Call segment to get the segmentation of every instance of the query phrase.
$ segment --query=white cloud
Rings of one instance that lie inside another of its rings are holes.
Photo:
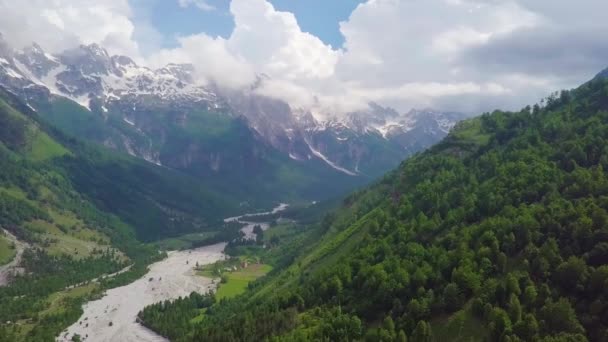
[[[397,0],[370,0],[358,6],[340,26],[345,42],[340,48],[333,48],[315,36],[302,30],[293,14],[276,10],[268,0],[232,0],[229,7],[236,27],[228,38],[214,37],[201,33],[178,38],[179,46],[173,49],[153,49],[156,40],[144,41],[154,29],[134,20],[128,0],[109,0],[101,2],[90,0],[26,0],[18,2],[0,0],[0,11],[3,15],[0,30],[14,32],[9,38],[16,44],[26,44],[33,40],[55,50],[81,42],[101,42],[113,53],[139,54],[144,44],[147,51],[155,51],[145,59],[151,66],[172,62],[189,62],[195,65],[202,79],[230,88],[247,88],[257,80],[256,75],[268,75],[255,92],[284,99],[292,105],[339,112],[357,109],[372,101],[393,105],[403,111],[413,107],[429,106],[475,112],[499,107],[516,108],[535,101],[554,90],[579,84],[608,64],[608,45],[603,41],[608,32],[608,22],[602,17],[608,10],[608,2],[601,0],[587,0],[583,6],[568,0],[434,0],[417,1]],[[206,0],[177,0],[178,5],[212,9]]]
[[[169,61],[168,56],[181,55],[188,56],[207,78],[230,87],[249,85],[255,72],[269,76],[256,91],[262,94],[281,98],[296,106],[315,108],[317,112],[329,111],[342,112],[361,108],[371,101],[390,104],[403,111],[412,107],[433,106],[474,112],[499,107],[515,108],[537,100],[555,89],[584,81],[584,74],[568,74],[571,64],[561,78],[552,73],[531,74],[524,66],[545,63],[533,55],[519,55],[517,46],[511,54],[518,56],[508,60],[503,50],[500,58],[492,53],[507,45],[504,41],[514,37],[519,44],[521,32],[539,32],[544,29],[558,26],[569,32],[587,24],[587,18],[597,16],[592,13],[608,7],[598,1],[574,18],[568,15],[569,7],[580,7],[562,0],[515,1],[449,0],[410,1],[400,0],[370,0],[358,6],[347,20],[339,25],[346,42],[340,49],[334,49],[314,36],[301,30],[293,14],[278,11],[266,0],[232,0],[230,10],[236,25],[229,39],[212,38],[203,34],[181,39],[182,45],[176,49],[160,53],[155,60]],[[586,39],[587,47],[603,45],[600,36]],[[581,62],[564,53],[562,59],[588,70]],[[572,43],[553,39],[554,50]],[[537,49],[544,47],[541,41],[535,42]],[[227,73],[217,70],[242,70]]]
[[[170,63],[190,63],[195,65],[200,78],[207,82],[215,82],[222,86],[230,88],[242,88],[251,85],[255,80],[256,75],[253,66],[240,56],[231,52],[228,46],[228,42],[222,38],[213,38],[205,34],[199,34],[181,38],[179,40],[180,48],[168,50],[163,50],[149,58],[148,62],[157,67]]]
[[[204,11],[211,11],[216,10],[216,7],[208,3],[207,1],[203,0],[178,0],[178,3],[180,7],[185,8],[190,6],[194,6]]]
[[[481,105],[488,102],[486,98],[510,98],[517,95],[523,83],[511,75],[482,75],[461,60],[471,49],[488,44],[496,37],[504,36],[516,31],[541,25],[546,19],[513,1],[497,1],[493,2],[432,0],[424,1],[371,0],[358,6],[347,21],[339,25],[346,41],[341,49],[333,49],[314,36],[301,30],[293,14],[277,11],[267,0],[232,0],[230,9],[236,23],[233,32],[227,40],[200,35],[183,39],[180,47],[155,60],[168,61],[176,55],[191,56],[190,60],[210,79],[221,85],[232,87],[249,85],[255,72],[269,76],[256,91],[262,94],[281,98],[296,106],[317,108],[317,112],[328,111],[342,112],[361,108],[371,101],[391,104],[403,110],[413,107],[443,105],[465,110],[480,110]],[[546,83],[538,81],[524,86],[546,89]],[[242,73],[217,71],[217,70],[248,70]],[[452,103],[446,99],[467,101]],[[206,50],[205,44],[215,48]]]
[[[301,31],[295,17],[292,13],[276,11],[270,3],[264,0],[232,0],[230,9],[236,25],[229,38],[213,38],[203,33],[185,37],[179,39],[180,47],[161,51],[150,58],[151,64],[160,65],[178,58],[182,61],[192,62],[207,79],[227,87],[248,86],[255,82],[255,74],[265,74],[284,85],[286,81],[293,82],[292,89],[299,83],[323,79],[332,76],[340,54],[315,36]]]
[[[138,57],[139,51],[138,44],[132,38],[136,26],[131,20],[131,9],[127,0],[107,0],[103,1],[89,0],[22,0],[18,1],[6,0],[0,0],[0,12],[2,16],[0,23],[0,31],[5,33],[5,39],[15,47],[22,47],[36,42],[51,52],[57,52],[80,44],[99,43],[106,47],[112,54],[125,54]]]

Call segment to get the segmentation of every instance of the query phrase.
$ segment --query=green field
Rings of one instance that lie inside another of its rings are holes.
[[[35,137],[32,139],[30,149],[28,156],[31,160],[36,161],[42,161],[69,154],[69,151],[49,137],[46,133],[38,131],[35,132]]]
[[[66,255],[74,257],[78,259],[90,256],[95,251],[107,250],[111,244],[109,238],[99,231],[89,227],[82,221],[70,213],[60,213],[53,210],[48,210],[53,219],[53,223],[42,220],[36,220],[29,222],[24,225],[29,231],[34,232],[44,250],[51,255]],[[116,251],[118,255],[122,257],[120,252]]]
[[[231,298],[239,295],[245,292],[249,283],[263,276],[272,270],[271,265],[259,264],[253,264],[244,269],[236,271],[226,274],[227,282],[220,284],[216,294],[217,299],[220,300],[224,298]]]
[[[6,264],[11,261],[14,257],[16,253],[16,250],[11,246],[11,242],[4,236],[0,235],[0,265],[2,265]]]
[[[217,278],[221,275],[225,276],[227,281],[224,283],[220,283],[216,292],[216,298],[218,301],[225,298],[232,298],[244,293],[247,289],[249,283],[267,274],[272,270],[272,266],[265,264],[251,264],[246,268],[231,272],[221,270],[238,265],[241,261],[247,259],[234,258],[225,260],[209,265],[205,265],[197,269],[197,275],[209,278]],[[203,320],[207,309],[206,308],[201,310],[200,314],[192,319],[191,323],[195,324]]]

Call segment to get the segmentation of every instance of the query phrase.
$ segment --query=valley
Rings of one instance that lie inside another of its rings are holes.
[[[227,242],[186,250],[168,252],[166,258],[149,266],[149,271],[140,278],[127,285],[108,290],[100,299],[86,303],[83,307],[83,313],[78,321],[61,333],[58,341],[72,342],[74,338],[83,341],[98,342],[105,341],[146,342],[165,341],[162,337],[155,334],[138,322],[138,313],[146,306],[190,295],[191,292],[204,293],[216,291],[218,279],[207,278],[196,273],[195,267],[212,264],[226,258],[224,251]],[[280,204],[271,211],[262,213],[248,214],[225,219],[226,222],[237,222],[244,225],[241,231],[246,239],[256,238],[253,229],[254,223],[241,220],[250,216],[259,216],[279,213],[287,208],[288,204]],[[256,224],[268,227],[269,222],[260,222]]]
[[[608,64],[606,1],[367,0],[337,1],[227,0],[0,0],[0,342],[445,342],[608,342]]]

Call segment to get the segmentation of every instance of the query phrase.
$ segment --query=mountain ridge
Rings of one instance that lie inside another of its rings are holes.
[[[20,51],[14,51],[4,43],[0,49],[0,83],[16,93],[29,104],[44,112],[48,106],[40,103],[57,96],[73,100],[100,118],[98,126],[116,125],[108,122],[114,117],[132,127],[130,132],[123,127],[104,127],[115,133],[103,133],[96,141],[157,164],[162,164],[160,146],[152,142],[157,134],[166,134],[164,127],[149,128],[151,122],[148,113],[161,109],[169,112],[184,124],[188,123],[188,113],[198,111],[221,113],[231,118],[243,117],[260,138],[282,153],[301,164],[316,158],[335,171],[355,176],[376,177],[397,165],[400,160],[428,146],[445,135],[450,127],[465,116],[461,114],[422,111],[400,114],[393,110],[370,102],[369,110],[319,120],[309,112],[294,109],[285,102],[256,94],[253,87],[248,91],[228,91],[212,84],[205,86],[197,83],[194,66],[186,64],[172,64],[156,69],[140,66],[127,56],[111,56],[98,44],[84,45],[53,55],[46,53],[37,43]],[[384,154],[384,162],[370,161],[378,154]],[[433,119],[424,118],[421,113],[434,113]],[[265,77],[259,77],[259,82],[264,82]],[[373,135],[380,135],[381,139],[375,139]],[[327,130],[336,131],[326,135]],[[369,144],[376,146],[370,150]]]

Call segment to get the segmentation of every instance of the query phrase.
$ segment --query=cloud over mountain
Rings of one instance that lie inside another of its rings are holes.
[[[564,0],[515,1],[443,0],[416,1],[370,0],[358,6],[339,27],[345,41],[342,47],[333,47],[312,34],[302,31],[293,13],[278,11],[268,0],[231,0],[229,12],[234,21],[234,29],[228,37],[215,37],[203,32],[177,37],[177,46],[171,48],[141,49],[146,42],[141,32],[159,33],[145,21],[134,19],[139,8],[126,0],[112,0],[103,2],[59,0],[55,1],[25,0],[16,5],[6,0],[0,0],[0,12],[7,14],[0,27],[11,44],[22,45],[35,40],[52,51],[80,43],[100,42],[112,53],[128,54],[155,66],[169,62],[187,62],[195,65],[202,79],[230,88],[250,87],[264,74],[263,80],[254,91],[286,100],[295,106],[311,108],[319,112],[336,112],[354,110],[373,100],[404,109],[425,106],[475,112],[500,107],[515,108],[538,99],[556,88],[569,87],[587,79],[608,63],[608,47],[603,40],[608,32],[608,23],[600,16],[608,10],[608,2],[597,0],[577,4]],[[200,2],[178,0],[180,6],[196,5]]]

